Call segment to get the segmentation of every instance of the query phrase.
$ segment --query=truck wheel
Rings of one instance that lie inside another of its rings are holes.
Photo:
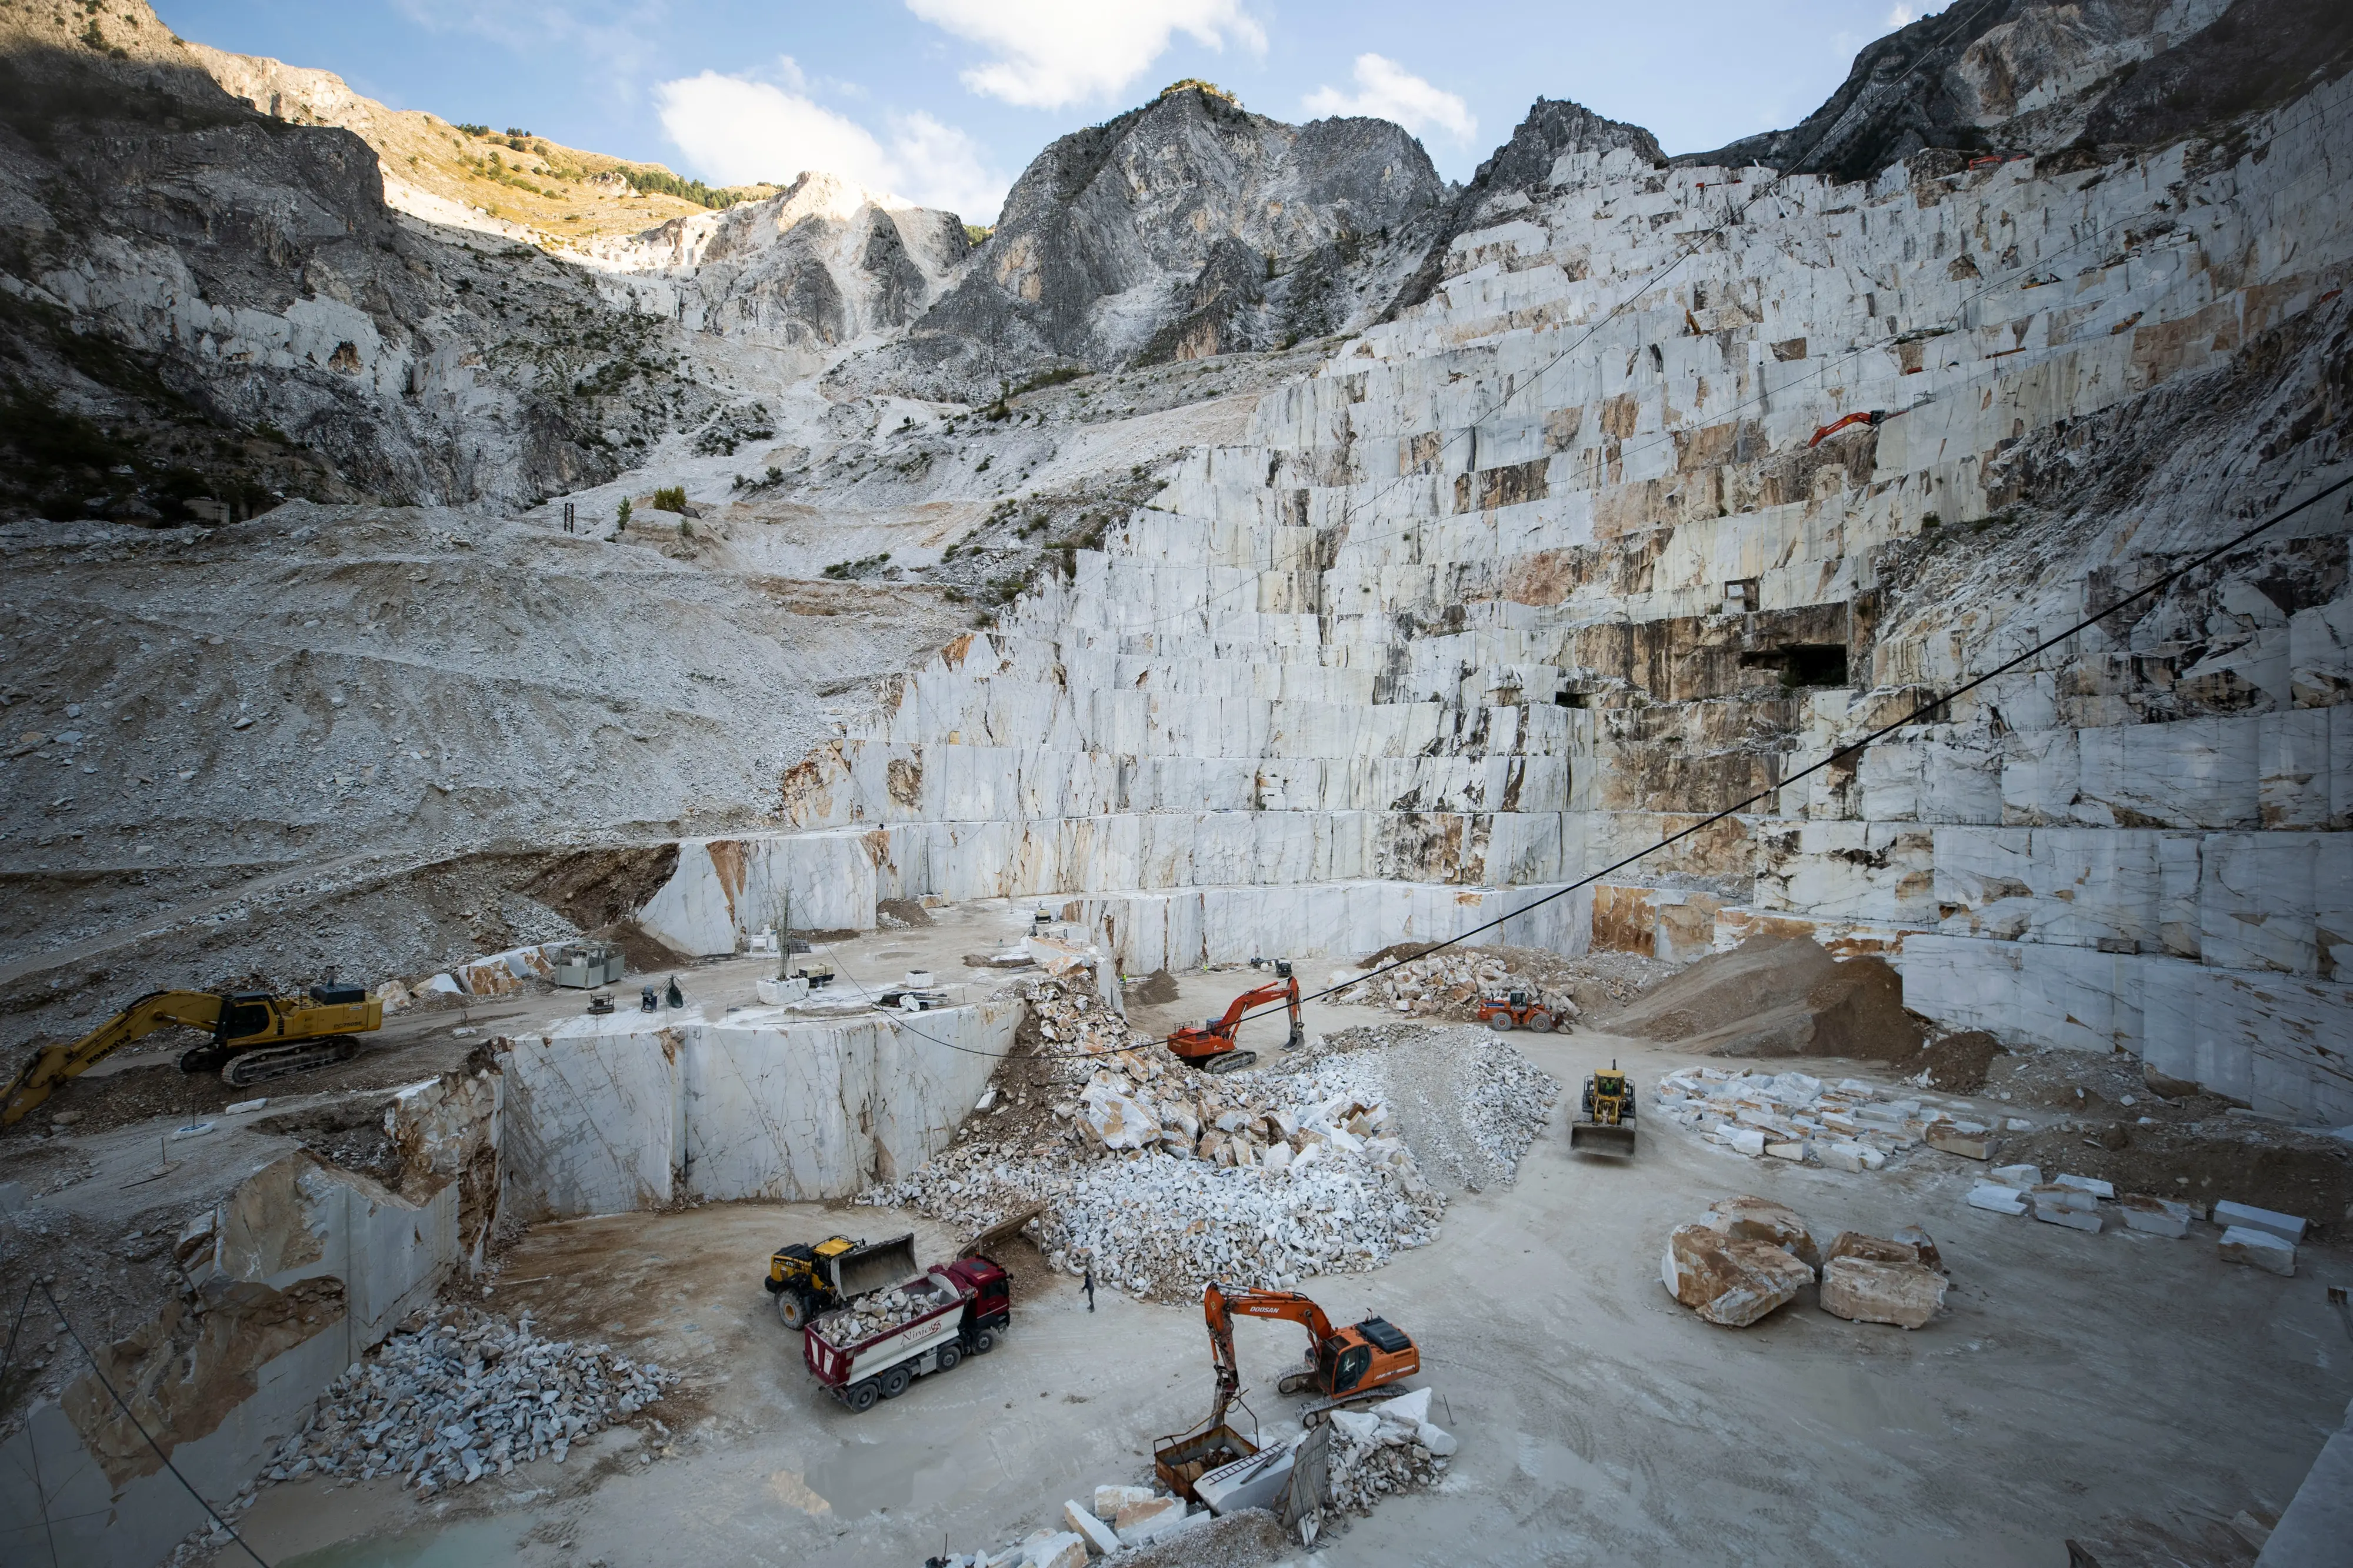
[[[1552,1015],[1541,1009],[1535,1009],[1529,1014],[1526,1020],[1526,1026],[1532,1033],[1550,1033],[1554,1027],[1554,1020]]]
[[[786,1289],[778,1291],[776,1299],[778,1315],[785,1327],[791,1330],[799,1330],[804,1328],[811,1315],[807,1299],[797,1290]]]
[[[1508,1013],[1498,1013],[1490,1015],[1485,1021],[1490,1029],[1498,1032],[1509,1032],[1513,1027],[1513,1022]]]
[[[880,1381],[880,1395],[885,1399],[894,1399],[905,1392],[912,1379],[912,1374],[907,1366],[903,1364],[889,1369],[881,1375]]]
[[[934,1371],[945,1372],[953,1369],[962,1359],[962,1350],[957,1344],[950,1344],[941,1348],[937,1353]]]
[[[996,1342],[994,1331],[985,1328],[978,1331],[973,1337],[971,1343],[972,1352],[976,1355],[987,1354],[994,1348]]]
[[[878,1381],[869,1378],[847,1389],[842,1395],[843,1401],[852,1411],[861,1413],[871,1410],[882,1395]]]

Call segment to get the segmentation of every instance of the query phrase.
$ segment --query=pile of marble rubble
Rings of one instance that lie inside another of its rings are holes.
[[[1333,1440],[1329,1454],[1329,1501],[1334,1508],[1365,1516],[1385,1497],[1432,1485],[1444,1475],[1457,1446],[1453,1436],[1430,1421],[1430,1389],[1420,1388],[1383,1404],[1356,1411],[1340,1410],[1332,1415]]]
[[[1669,1074],[1660,1079],[1651,1109],[1736,1152],[1855,1172],[1882,1169],[1889,1157],[1924,1143],[1980,1160],[1989,1154],[1988,1142],[1998,1130],[2026,1131],[2032,1125],[2023,1118],[2005,1118],[2000,1126],[1976,1118],[1966,1100],[1940,1104],[1935,1098],[1846,1079],[1833,1085],[1799,1071],[1763,1074],[1695,1066]]]
[[[908,1178],[861,1194],[859,1202],[912,1206],[971,1234],[1030,1204],[1046,1204],[1033,1234],[1054,1268],[1153,1300],[1194,1300],[1208,1279],[1286,1288],[1306,1276],[1366,1270],[1433,1239],[1443,1208],[1382,1104],[1379,1062],[1361,1053],[1326,1057],[1299,1073],[1256,1072],[1213,1078],[1185,1069],[1160,1052],[1120,1052],[1096,1069],[1081,1094],[1052,1107],[1070,1126],[1066,1134],[1023,1149],[970,1141],[952,1147]]]
[[[1908,1225],[1888,1238],[1842,1229],[1826,1247],[1799,1215],[1781,1204],[1746,1195],[1720,1200],[1699,1220],[1671,1232],[1662,1261],[1662,1280],[1668,1293],[1708,1322],[1733,1329],[1750,1326],[1794,1299],[1804,1286],[1820,1282],[1819,1303],[1825,1311],[1851,1321],[1893,1324],[1909,1330],[1923,1327],[1942,1310],[1948,1286],[1940,1253],[1925,1230]]]
[[[1332,999],[1344,1004],[1377,1006],[1416,1016],[1472,1017],[1482,994],[1521,990],[1553,1016],[1556,1027],[1565,1028],[1580,1012],[1568,990],[1544,985],[1517,973],[1501,958],[1472,949],[1455,949],[1411,960],[1363,979],[1356,979],[1356,971],[1335,972],[1332,982],[1342,985]]]
[[[814,1319],[808,1328],[834,1348],[843,1348],[902,1326],[944,1305],[943,1293],[927,1279],[862,1296],[839,1311]]]
[[[318,1474],[364,1479],[393,1474],[425,1491],[477,1480],[546,1455],[562,1463],[572,1444],[658,1401],[679,1375],[651,1363],[639,1366],[601,1346],[545,1340],[533,1334],[527,1313],[519,1323],[460,1306],[411,1331],[396,1333],[328,1387],[310,1425],[282,1446],[262,1474],[272,1483]]]
[[[2002,1215],[2029,1215],[2041,1222],[2094,1235],[2107,1228],[2112,1215],[2124,1229],[2174,1238],[2189,1237],[2192,1223],[2210,1221],[2218,1229],[2217,1252],[2221,1260],[2253,1267],[2288,1278],[2295,1274],[2296,1248],[2306,1229],[2305,1218],[2225,1199],[2208,1206],[2195,1201],[2134,1193],[2120,1193],[2106,1180],[2062,1172],[2045,1180],[2042,1168],[2029,1163],[1990,1168],[1966,1197],[1970,1207]]]

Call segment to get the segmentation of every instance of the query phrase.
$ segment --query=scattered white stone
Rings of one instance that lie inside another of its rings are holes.
[[[2025,1191],[2044,1184],[2040,1167],[2030,1164],[2014,1164],[1991,1169],[1981,1177],[1980,1181]]]
[[[2105,1180],[2068,1173],[2062,1173],[2053,1177],[2052,1184],[2072,1188],[2089,1194],[2098,1199],[2114,1199],[2116,1193],[2113,1184]]]
[[[2132,1230],[2178,1238],[2187,1235],[2191,1217],[2189,1205],[2147,1194],[2126,1194],[2117,1199],[2118,1212],[2127,1227]]]
[[[2251,1266],[2284,1277],[2293,1277],[2295,1269],[2295,1245],[2272,1231],[2234,1224],[2224,1230],[2218,1240],[2218,1255],[2223,1261]],[[2217,1204],[2218,1211],[2224,1205]]]
[[[2023,1193],[2013,1186],[1989,1182],[1981,1182],[1969,1192],[1966,1200],[1970,1206],[2002,1215],[2021,1215],[2027,1213],[2029,1206]]]
[[[2306,1222],[2300,1217],[2223,1199],[2213,1205],[2212,1219],[2218,1225],[2250,1228],[2268,1232],[2292,1244],[2302,1241]]]

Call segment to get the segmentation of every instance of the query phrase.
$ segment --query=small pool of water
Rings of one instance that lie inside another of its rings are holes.
[[[494,1568],[510,1561],[528,1527],[528,1521],[519,1517],[459,1521],[444,1527],[429,1527],[393,1536],[351,1540],[278,1562],[278,1568]]]

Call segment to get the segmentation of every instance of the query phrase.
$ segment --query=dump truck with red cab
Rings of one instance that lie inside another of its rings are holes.
[[[851,1411],[865,1412],[881,1400],[898,1397],[917,1376],[953,1369],[965,1356],[987,1353],[1009,1322],[1009,1279],[990,1258],[975,1253],[933,1268],[891,1289],[913,1301],[914,1314],[894,1325],[858,1337],[846,1337],[843,1327],[872,1313],[877,1292],[811,1319],[804,1331],[806,1363],[812,1374]]]

